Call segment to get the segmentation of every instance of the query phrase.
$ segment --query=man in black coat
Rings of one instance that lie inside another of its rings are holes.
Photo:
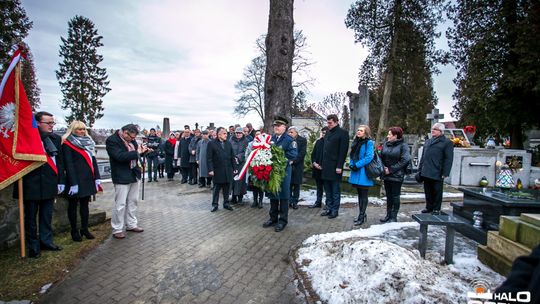
[[[162,143],[161,139],[157,134],[155,129],[151,128],[148,136],[147,137],[147,146],[149,149],[145,156],[147,161],[148,182],[152,182],[152,180],[157,183],[158,163],[158,155],[160,151],[161,143]]]
[[[338,216],[341,195],[340,188],[342,177],[344,163],[348,152],[349,142],[348,132],[340,127],[337,115],[333,114],[327,116],[327,124],[328,130],[324,138],[324,146],[321,166],[322,168],[321,177],[324,183],[327,201],[327,209],[320,216],[327,216],[330,218],[334,218]]]
[[[296,127],[291,125],[288,130],[288,134],[293,138],[296,143],[298,153],[296,157],[291,161],[292,168],[291,187],[291,197],[289,202],[290,206],[294,209],[298,209],[298,204],[301,186],[303,182],[304,166],[304,161],[306,153],[307,145],[307,141],[305,137],[300,136]]]
[[[208,175],[212,177],[214,185],[212,201],[212,207],[211,212],[214,212],[218,210],[219,193],[222,188],[224,201],[223,204],[224,209],[232,211],[233,209],[229,204],[229,192],[230,186],[233,181],[233,176],[236,172],[234,155],[231,143],[227,140],[228,134],[224,127],[217,128],[217,139],[210,141],[207,148],[207,157]]]
[[[308,207],[311,208],[320,208],[322,205],[322,200],[324,189],[324,184],[322,178],[322,165],[321,167],[324,144],[324,138],[329,127],[323,127],[320,132],[320,138],[316,140],[311,154],[312,172],[312,178],[315,180],[317,189],[316,192],[316,200],[314,204]]]
[[[111,223],[113,231],[113,237],[119,239],[125,238],[124,228],[127,224],[127,231],[138,232],[143,232],[144,230],[138,226],[138,221],[136,213],[138,201],[139,184],[138,181],[141,177],[141,169],[139,165],[139,155],[148,151],[147,147],[138,145],[135,139],[139,131],[137,126],[133,124],[129,124],[124,126],[106,139],[106,149],[108,154],[111,167],[111,175],[115,191],[115,204],[112,212]]]
[[[425,142],[421,159],[418,168],[419,174],[424,183],[424,188],[426,203],[426,208],[420,212],[424,213],[431,213],[438,214],[441,208],[443,191],[443,182],[445,177],[449,176],[453,160],[453,144],[449,139],[444,136],[444,124],[437,123],[432,126],[431,133],[432,137]]]
[[[183,184],[188,182],[191,178],[190,161],[190,157],[191,153],[190,152],[189,147],[191,140],[191,133],[189,129],[185,129],[182,134],[181,140],[179,140],[177,156],[178,155],[180,159],[180,169],[182,176],[181,184]]]
[[[45,250],[58,251],[63,249],[59,246],[55,245],[53,241],[52,220],[54,200],[57,195],[64,191],[65,185],[65,179],[63,162],[61,150],[61,137],[53,133],[55,123],[53,115],[47,112],[38,112],[34,115],[37,123],[41,139],[47,155],[47,163],[35,169],[23,177],[23,191],[25,222],[25,235],[29,250],[29,258],[39,258],[41,249]],[[14,187],[14,197],[18,199],[18,187]],[[39,237],[38,234],[38,226],[36,222],[36,218],[39,213]]]

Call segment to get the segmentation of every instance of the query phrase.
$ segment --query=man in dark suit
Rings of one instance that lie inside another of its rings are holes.
[[[320,216],[328,216],[328,218],[334,218],[338,216],[340,205],[341,192],[340,191],[340,186],[342,179],[343,167],[347,155],[349,144],[349,139],[348,132],[340,127],[337,115],[333,114],[327,116],[327,124],[328,130],[324,138],[324,144],[321,167],[322,167],[321,177],[323,181],[327,200],[328,203],[327,208]]]
[[[288,130],[288,134],[293,138],[296,143],[297,147],[297,157],[292,160],[291,194],[290,202],[290,206],[294,209],[298,209],[298,204],[301,186],[303,181],[304,167],[304,161],[306,153],[307,145],[307,139],[299,135],[298,130],[295,126],[291,126]]]
[[[233,209],[229,204],[229,192],[230,186],[233,181],[233,174],[237,173],[235,166],[235,159],[231,143],[227,139],[228,135],[226,129],[222,127],[217,129],[217,139],[210,141],[207,148],[207,159],[208,175],[213,178],[214,187],[213,192],[211,213],[217,211],[220,191],[222,189],[224,201],[223,204],[223,208],[232,211]]]
[[[290,196],[290,187],[292,172],[291,162],[297,157],[297,148],[293,138],[286,133],[287,129],[288,121],[285,117],[278,116],[274,118],[273,126],[274,132],[271,140],[273,144],[283,149],[288,162],[285,170],[286,174],[281,184],[281,191],[278,193],[267,193],[267,195],[270,199],[270,209],[269,213],[270,219],[266,221],[263,225],[264,228],[275,226],[274,230],[278,232],[282,231],[288,223],[288,209]]]
[[[40,135],[47,157],[47,162],[29,173],[23,177],[23,191],[25,222],[25,230],[26,240],[28,245],[30,258],[39,258],[41,249],[45,250],[58,251],[63,249],[53,242],[52,220],[54,200],[57,195],[64,191],[65,185],[64,169],[61,148],[61,137],[53,133],[55,123],[53,115],[49,112],[36,112],[34,116],[37,123]],[[39,237],[38,234],[38,226],[36,222],[36,218],[39,213]],[[14,197],[18,198],[18,188],[15,187]]]
[[[138,201],[139,185],[138,181],[141,177],[141,169],[139,163],[139,156],[149,150],[146,146],[137,146],[136,137],[139,132],[138,125],[130,124],[124,126],[106,139],[106,148],[109,158],[111,169],[111,176],[115,191],[115,204],[112,212],[111,223],[113,231],[113,237],[119,239],[125,238],[124,228],[127,224],[127,231],[136,232],[143,232],[144,230],[138,226],[138,221],[136,213]]]
[[[320,208],[322,205],[322,199],[324,192],[324,184],[321,178],[322,172],[322,165],[321,167],[324,144],[324,137],[328,129],[327,127],[323,127],[320,132],[320,138],[316,140],[311,154],[312,170],[312,178],[315,180],[317,189],[316,192],[316,200],[314,204],[308,207],[311,208]]]

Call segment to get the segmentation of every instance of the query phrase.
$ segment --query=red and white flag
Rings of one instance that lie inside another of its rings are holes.
[[[20,69],[20,62],[22,54],[22,49],[20,46],[14,53],[9,66],[0,84],[0,189],[2,189],[36,168],[44,164],[47,160],[46,156],[33,113],[22,83]]]

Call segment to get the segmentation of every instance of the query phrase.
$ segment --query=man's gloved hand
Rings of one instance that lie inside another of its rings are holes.
[[[99,191],[97,192],[102,191],[101,182],[101,180],[100,179],[96,179],[95,182],[96,190]]]
[[[71,186],[69,190],[68,195],[74,195],[78,193],[78,185],[73,185],[75,186]]]
[[[64,193],[65,185],[63,184],[58,184],[57,186],[58,194],[62,193],[63,191]]]

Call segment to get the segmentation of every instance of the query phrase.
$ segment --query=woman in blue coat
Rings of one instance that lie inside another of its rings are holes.
[[[357,189],[358,194],[359,214],[358,218],[354,221],[354,225],[357,226],[362,225],[366,219],[366,211],[368,203],[368,193],[369,187],[373,186],[374,182],[366,175],[365,168],[372,160],[374,156],[374,141],[370,139],[371,137],[371,133],[370,128],[366,125],[360,125],[357,130],[356,135],[351,147],[349,166],[351,169],[351,173],[349,177],[349,183]]]

